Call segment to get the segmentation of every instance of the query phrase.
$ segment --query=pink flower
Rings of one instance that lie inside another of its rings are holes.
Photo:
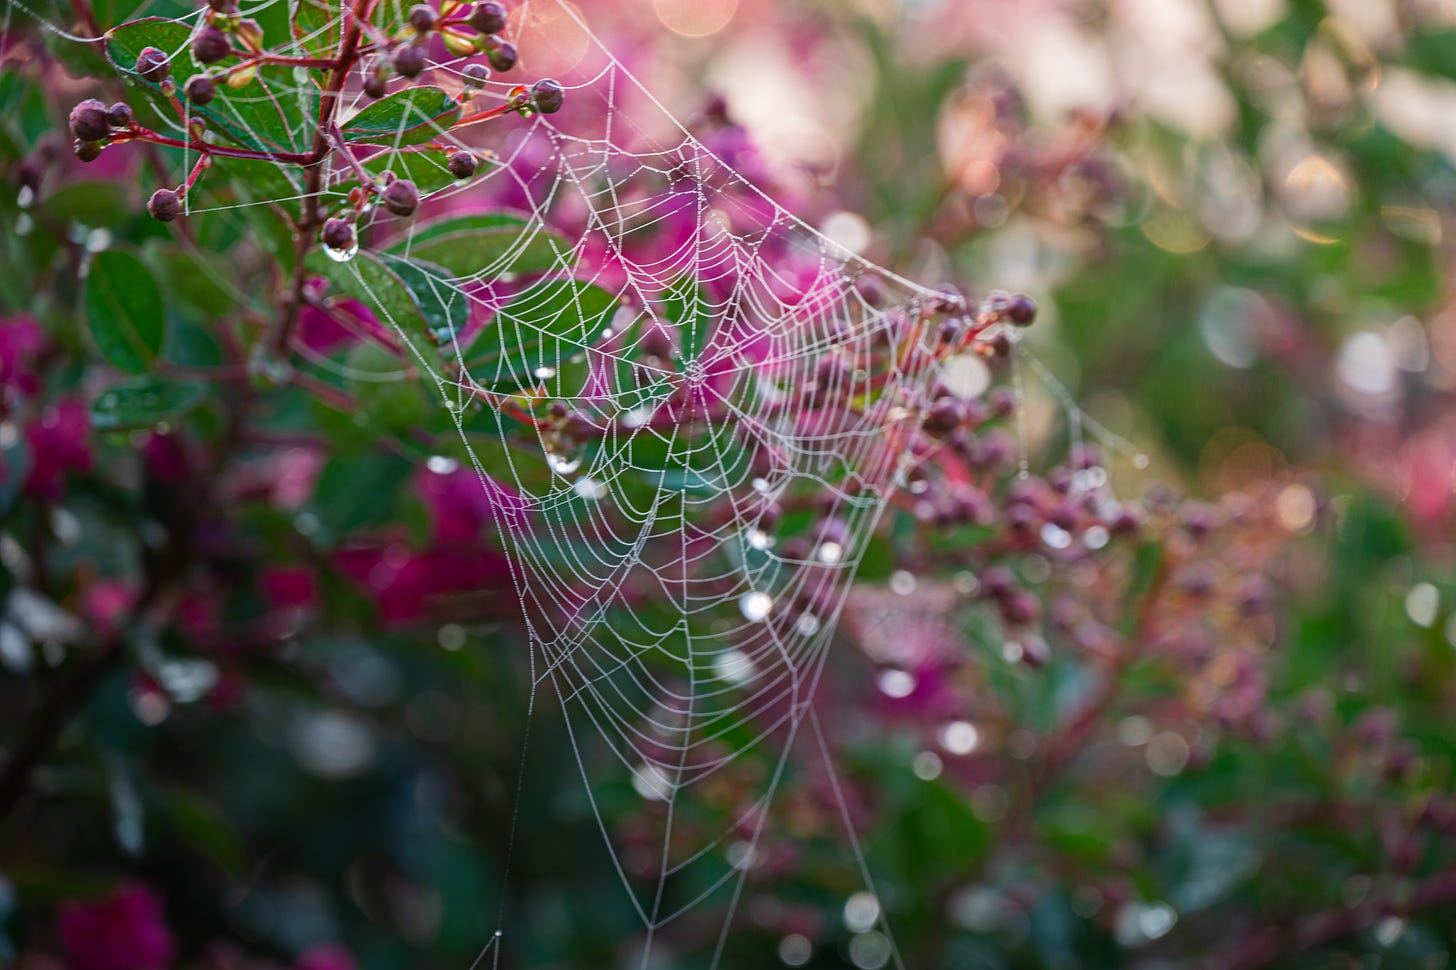
[[[58,921],[60,940],[71,970],[164,970],[171,965],[175,948],[173,936],[163,920],[161,903],[148,887],[126,883],[110,896],[93,902],[72,901],[61,904]]]
[[[83,595],[83,609],[85,617],[97,632],[106,637],[114,636],[118,632],[127,612],[132,606],[137,595],[134,584],[121,580],[103,579],[90,585]]]
[[[357,965],[352,955],[344,948],[337,944],[321,944],[309,948],[299,955],[294,964],[294,970],[356,970]]]
[[[38,322],[28,314],[0,320],[0,388],[16,387],[27,396],[33,395],[38,388],[38,380],[32,369],[34,361],[44,346],[45,336]]]
[[[479,475],[473,467],[467,466],[444,472],[422,471],[416,481],[416,488],[431,514],[436,542],[471,544],[478,540],[483,529],[494,525],[493,512],[502,516],[510,526],[518,526],[526,505],[518,492],[493,478]]]
[[[35,498],[53,501],[60,498],[64,490],[64,474],[69,471],[88,471],[93,463],[89,442],[89,421],[85,406],[78,399],[66,399],[44,409],[37,420],[25,430],[31,453],[31,462],[24,485],[25,492]]]
[[[312,607],[318,599],[318,584],[313,571],[305,567],[271,566],[264,573],[260,582],[268,600],[276,609],[300,609]]]

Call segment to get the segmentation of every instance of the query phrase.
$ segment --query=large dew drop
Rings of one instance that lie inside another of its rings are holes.
[[[574,473],[581,465],[581,457],[574,457],[548,451],[546,455],[547,464],[554,473],[564,476]]]
[[[326,244],[323,246],[323,250],[327,257],[336,262],[342,263],[350,261],[358,254],[359,247],[356,241],[353,245],[346,249],[337,249]]]

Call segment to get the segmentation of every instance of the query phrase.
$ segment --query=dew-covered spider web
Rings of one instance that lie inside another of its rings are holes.
[[[506,103],[515,85],[550,73],[566,88],[559,113],[499,117],[445,130],[426,106],[397,120],[395,132],[330,160],[319,199],[326,214],[341,212],[361,179],[396,176],[417,182],[425,202],[408,221],[369,205],[359,219],[360,247],[316,252],[309,268],[329,283],[314,290],[317,306],[379,353],[324,351],[297,337],[288,349],[295,365],[331,380],[424,385],[452,445],[429,458],[431,469],[473,468],[490,505],[530,643],[531,704],[560,705],[595,819],[645,935],[643,965],[649,965],[659,932],[685,914],[715,907],[718,966],[778,793],[796,752],[823,759],[865,889],[874,892],[813,703],[844,604],[888,502],[934,475],[939,442],[922,432],[939,384],[970,398],[985,390],[983,358],[1018,334],[998,307],[916,284],[854,255],[773,201],[676,120],[597,39],[580,8],[560,0],[532,0],[517,7],[507,32],[521,47],[521,66],[468,90],[457,60],[437,44],[421,79],[390,81],[390,92],[429,82],[462,101],[464,116]],[[280,154],[307,151],[318,94],[308,70],[265,70],[206,114],[210,127],[245,145]],[[307,183],[300,165],[217,158],[253,194],[221,203],[194,192],[190,209],[267,206],[298,212]],[[600,793],[655,804],[661,824],[652,837],[624,847]],[[339,19],[306,20],[290,45],[268,35],[267,46],[306,56],[334,49]],[[354,76],[345,87],[340,126],[346,134],[371,104]],[[197,14],[176,19],[169,51],[182,63]],[[1102,432],[1062,393],[1071,436]],[[457,180],[447,162],[457,149],[480,157],[475,176]],[[746,786],[731,770],[751,753],[767,768]],[[243,15],[261,18],[286,0],[242,5]],[[904,966],[887,924],[887,962]],[[123,70],[135,64],[135,49],[111,54]],[[498,941],[483,958],[500,961]]]

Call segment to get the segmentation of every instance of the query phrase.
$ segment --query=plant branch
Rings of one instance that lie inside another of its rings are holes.
[[[321,223],[319,197],[321,193],[324,164],[331,150],[329,134],[333,127],[341,92],[349,73],[357,58],[362,24],[368,20],[372,0],[355,0],[354,4],[345,8],[345,34],[329,80],[320,100],[319,112],[312,149],[308,156],[302,217],[295,228],[297,237],[294,272],[283,317],[273,339],[274,353],[285,356],[305,299],[307,257],[315,244],[315,231]]]

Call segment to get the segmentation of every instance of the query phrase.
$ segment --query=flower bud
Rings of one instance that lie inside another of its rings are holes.
[[[417,4],[410,11],[408,18],[409,25],[419,34],[426,34],[434,29],[436,21],[436,14],[433,8],[425,4]]]
[[[101,153],[103,146],[99,141],[92,141],[77,139],[73,145],[73,153],[81,162],[90,162],[95,160]]]
[[[256,20],[250,19],[240,20],[235,29],[236,37],[246,49],[255,53],[262,52],[263,31],[261,26]]]
[[[456,152],[450,156],[447,162],[448,167],[453,177],[459,180],[469,179],[474,175],[477,169],[477,158],[469,151],[463,150]]]
[[[409,43],[396,48],[392,55],[392,64],[395,71],[399,76],[407,78],[414,78],[422,72],[425,66],[425,56],[422,50]]]
[[[72,133],[80,140],[94,142],[106,137],[110,132],[111,126],[107,117],[107,109],[101,101],[94,99],[87,99],[76,105],[70,112],[69,123]]]
[[[1012,323],[1018,326],[1029,326],[1035,319],[1038,309],[1034,300],[1025,295],[1017,295],[1010,298],[1005,313]]]
[[[441,29],[440,34],[441,41],[448,52],[455,57],[470,57],[478,52],[475,42],[475,36],[452,28],[453,29]]]
[[[188,101],[200,106],[209,103],[215,97],[216,89],[214,81],[208,75],[195,75],[187,81],[184,87],[184,94]]]
[[[478,3],[472,11],[468,19],[468,23],[477,30],[486,35],[499,33],[506,25],[507,20],[505,8],[501,3],[489,1]]]
[[[133,116],[132,111],[128,105],[122,102],[118,102],[107,108],[107,122],[112,128],[123,129],[130,127],[133,122]]]
[[[338,218],[331,218],[326,220],[322,228],[321,237],[323,244],[331,250],[346,252],[354,248],[357,244],[357,238],[354,225],[347,220]]]
[[[194,59],[203,66],[221,61],[231,53],[231,42],[227,34],[216,26],[205,25],[192,37],[191,48]]]
[[[156,47],[147,47],[138,53],[134,71],[145,80],[155,83],[159,83],[168,77],[170,72],[170,65],[168,55]]]
[[[509,72],[517,62],[517,49],[511,44],[493,36],[489,39],[494,42],[487,54],[490,65],[495,70],[501,72]]]
[[[491,77],[490,70],[484,65],[477,63],[472,63],[465,66],[461,72],[462,78],[467,89],[476,90],[483,86]]]
[[[560,110],[564,101],[564,89],[560,83],[553,79],[548,78],[539,80],[533,84],[530,90],[530,105],[536,111],[543,114],[551,114]]]
[[[170,222],[177,218],[182,212],[182,200],[176,191],[163,188],[155,191],[147,203],[147,208],[150,215],[159,221]]]
[[[387,89],[386,80],[381,71],[377,69],[372,69],[365,72],[362,88],[365,94],[372,99],[378,99],[384,97]]]
[[[419,199],[418,189],[412,181],[404,179],[397,179],[389,184],[381,194],[382,203],[386,209],[396,216],[403,217],[411,216],[415,211],[418,205]]]

